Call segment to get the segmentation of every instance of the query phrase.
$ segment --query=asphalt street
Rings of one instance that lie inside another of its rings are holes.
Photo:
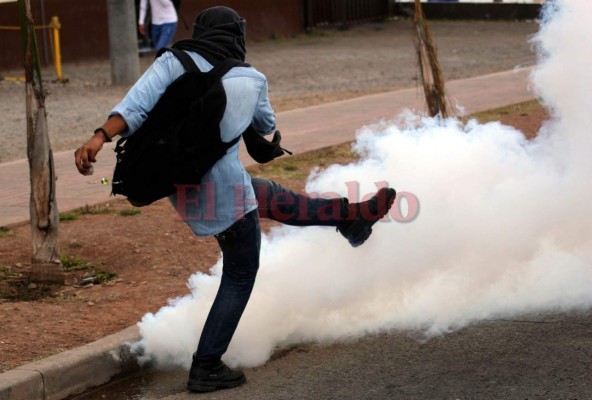
[[[592,314],[558,314],[554,315],[532,315],[506,320],[490,320],[441,336],[426,340],[417,332],[393,332],[369,336],[352,342],[327,345],[305,344],[288,349],[278,349],[265,365],[245,370],[249,383],[239,388],[204,394],[193,394],[185,391],[186,371],[144,371],[140,374],[76,398],[78,400],[148,400],[155,399],[178,400],[201,399],[205,400],[334,399],[346,400],[375,399],[479,399],[483,400],[496,399],[592,399]]]

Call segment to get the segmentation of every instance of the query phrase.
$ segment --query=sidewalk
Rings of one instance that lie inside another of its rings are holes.
[[[356,130],[363,126],[384,119],[392,119],[404,110],[409,109],[421,111],[425,109],[423,93],[419,86],[414,88],[368,96],[278,113],[277,118],[277,126],[282,131],[283,146],[296,153],[299,153],[354,140]],[[535,96],[529,91],[528,77],[531,69],[527,68],[447,82],[448,97],[452,104],[464,107],[465,113],[469,114],[485,110],[529,100]],[[60,212],[64,212],[88,205],[92,205],[108,201],[110,193],[110,186],[101,184],[101,177],[111,178],[115,160],[114,154],[108,150],[113,149],[113,143],[104,148],[94,168],[94,176],[83,176],[78,173],[73,164],[73,150],[55,153],[54,157],[57,180],[57,201]],[[18,160],[0,164],[0,227],[28,221],[29,217],[29,197],[30,193],[28,160]],[[254,162],[243,152],[241,157],[246,167]]]
[[[0,374],[0,400],[14,400],[61,399],[94,386],[102,385],[117,375],[128,374],[138,368],[129,356],[125,342],[138,340],[137,327],[131,327],[123,331],[87,345]],[[420,88],[412,88],[279,113],[277,117],[285,147],[297,153],[355,140],[355,131],[364,125],[397,116],[403,109],[423,110],[424,99]],[[448,82],[447,88],[450,101],[465,108],[467,114],[530,100],[533,96],[528,87],[529,68]],[[111,187],[100,184],[101,177],[111,177],[115,157],[108,151],[104,151],[96,165],[94,175],[89,177],[78,174],[73,164],[73,150],[54,154],[57,177],[57,199],[60,210],[64,211],[108,201]],[[29,180],[27,159],[0,164],[0,184],[3,190],[0,196],[0,226],[26,222],[29,216]],[[245,166],[254,163],[244,153],[242,157]]]

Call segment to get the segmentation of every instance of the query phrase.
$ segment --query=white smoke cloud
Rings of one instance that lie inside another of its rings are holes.
[[[351,248],[334,229],[281,227],[263,238],[260,270],[252,297],[225,358],[232,365],[255,366],[265,362],[276,347],[311,341],[324,343],[389,330],[413,330],[429,336],[445,333],[480,320],[532,312],[586,310],[592,307],[592,220],[591,158],[592,95],[592,31],[588,19],[592,9],[590,0],[557,0],[549,7],[535,41],[539,49],[539,64],[533,75],[533,85],[554,117],[533,141],[527,141],[520,132],[499,123],[479,124],[473,121],[465,125],[451,118],[442,124],[432,119],[407,118],[408,123],[385,123],[361,129],[355,148],[363,155],[362,161],[344,166],[334,166],[309,178],[307,191],[348,193],[345,182],[358,181],[361,194],[376,191],[376,182],[387,181],[396,188],[416,194],[422,206],[418,217],[408,224],[392,221],[378,223],[369,241],[360,248]],[[139,324],[142,336],[139,346],[160,365],[188,365],[220,280],[221,265],[219,261],[209,275],[197,274],[188,279],[192,294],[175,300],[155,314],[147,314]]]

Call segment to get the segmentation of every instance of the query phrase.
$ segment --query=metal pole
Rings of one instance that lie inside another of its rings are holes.
[[[135,9],[134,0],[107,0],[108,12],[109,44],[110,52],[112,85],[122,84],[126,85],[133,84],[139,78],[140,74],[139,58],[137,44]]]
[[[50,24],[52,30],[54,46],[54,58],[57,80],[61,82],[63,79],[62,74],[61,53],[60,40],[60,36],[59,31],[61,27],[58,16],[52,16]]]

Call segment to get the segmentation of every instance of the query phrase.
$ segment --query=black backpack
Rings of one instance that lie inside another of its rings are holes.
[[[232,146],[240,140],[240,136],[228,143],[223,142],[220,137],[219,124],[224,114],[226,103],[226,95],[220,78],[235,65],[250,66],[236,59],[227,59],[219,63],[207,73],[201,72],[188,54],[180,50],[167,48],[159,52],[170,51],[180,60],[186,71],[169,86],[153,108],[140,128],[131,137],[119,139],[115,148],[116,162],[112,183],[112,194],[124,195],[133,206],[144,206],[174,193],[177,185],[198,185],[202,178],[225,153]]]

